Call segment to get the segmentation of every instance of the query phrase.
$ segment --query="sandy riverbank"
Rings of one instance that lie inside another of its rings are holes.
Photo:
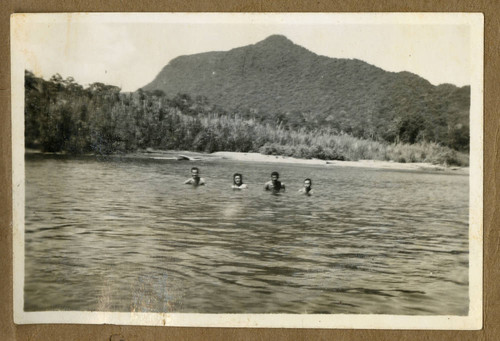
[[[398,163],[390,161],[370,160],[348,161],[340,161],[334,160],[330,161],[317,159],[301,159],[283,156],[265,155],[258,153],[223,152],[222,152],[216,152],[209,155],[224,159],[241,161],[262,162],[269,162],[316,165],[323,165],[335,167],[351,167],[374,168],[383,169],[406,170],[418,170],[441,171],[450,171],[467,174],[469,170],[469,167],[447,167],[439,165],[435,165],[428,163]]]

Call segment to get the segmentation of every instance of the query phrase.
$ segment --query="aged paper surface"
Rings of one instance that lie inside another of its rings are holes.
[[[426,15],[421,14],[409,15],[377,15],[371,14],[364,17],[357,15],[345,15],[339,20],[343,23],[353,23],[370,20],[377,22],[408,23],[440,23],[447,22],[471,25],[471,59],[478,62],[472,63],[471,121],[470,234],[469,238],[471,255],[469,271],[470,285],[470,303],[468,316],[431,316],[355,315],[285,315],[253,314],[249,315],[203,314],[190,314],[168,313],[162,314],[144,313],[90,312],[23,312],[23,298],[22,287],[24,275],[23,268],[23,241],[22,237],[24,209],[22,192],[24,184],[23,143],[22,120],[13,119],[13,188],[20,188],[14,192],[14,292],[16,313],[15,318],[17,323],[103,323],[149,325],[229,327],[356,328],[401,329],[475,329],[481,327],[481,316],[482,304],[481,295],[482,193],[478,189],[482,188],[482,62],[482,15]],[[22,24],[36,17],[20,15],[13,17],[12,81],[13,85],[12,105],[14,118],[22,117],[23,107],[23,77],[26,58],[33,58],[18,39],[22,32]],[[133,15],[80,15],[72,14],[72,22],[94,23],[99,20],[125,22],[136,20],[165,20],[173,17],[161,15],[144,17]],[[60,21],[61,15],[52,17],[40,14],[41,21],[51,20]],[[228,19],[222,15],[208,15],[213,20]],[[181,15],[172,15],[175,20],[186,21]],[[294,14],[306,18],[306,14]],[[204,17],[199,15],[194,18]]]

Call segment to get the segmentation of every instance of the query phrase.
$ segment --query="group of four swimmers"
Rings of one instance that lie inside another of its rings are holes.
[[[273,193],[277,193],[285,190],[285,184],[279,181],[279,173],[274,170],[271,174],[271,180],[265,183],[264,188],[267,191],[272,191]],[[199,176],[200,171],[196,166],[191,169],[191,178],[185,181],[184,184],[189,184],[194,186],[198,186],[205,185],[205,180]],[[243,183],[243,176],[239,173],[235,173],[233,176],[233,182],[232,189],[248,189],[248,185]],[[298,192],[308,195],[313,194],[312,187],[312,180],[308,178],[304,180],[303,187]]]

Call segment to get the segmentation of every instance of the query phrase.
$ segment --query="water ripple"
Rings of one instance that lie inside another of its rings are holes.
[[[182,184],[193,164],[166,160],[150,162],[132,161],[98,161],[91,159],[37,157],[26,161],[26,214],[25,309],[29,311],[58,310],[91,310],[229,313],[359,313],[424,315],[429,314],[464,315],[468,309],[468,176],[461,176],[335,167],[254,164],[225,161],[196,163],[207,180],[207,186],[195,189]],[[279,196],[270,195],[261,189],[272,170],[279,170],[288,191]],[[241,171],[250,188],[245,191],[230,191],[231,175]],[[296,193],[305,177],[314,178],[315,194],[309,198]]]

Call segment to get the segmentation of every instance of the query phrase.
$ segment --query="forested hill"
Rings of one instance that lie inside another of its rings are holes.
[[[435,86],[419,76],[406,72],[388,72],[360,60],[330,58],[318,55],[294,43],[282,35],[273,35],[258,43],[224,52],[211,52],[178,57],[169,62],[151,83],[142,88],[146,91],[163,91],[169,98],[184,92],[192,97],[204,96],[212,103],[231,112],[236,112],[245,117],[255,117],[264,122],[279,122],[292,129],[303,127],[310,130],[327,127],[339,132],[348,133],[358,137],[384,141],[414,143],[420,141],[432,141],[460,150],[468,150],[469,130],[470,86],[460,88],[450,84]]]

